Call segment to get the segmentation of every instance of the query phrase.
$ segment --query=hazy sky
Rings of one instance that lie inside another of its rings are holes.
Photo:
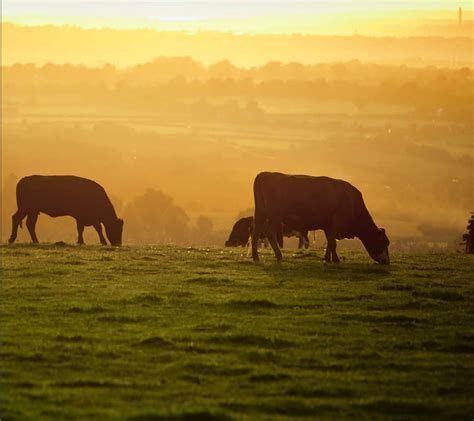
[[[167,20],[178,20],[265,16],[341,11],[351,11],[368,12],[388,10],[421,10],[425,9],[436,10],[455,9],[460,6],[466,9],[472,9],[472,1],[460,0],[329,0],[296,1],[286,0],[216,0],[212,1],[190,0],[176,0],[172,1],[154,0],[141,1],[123,0],[3,0],[3,13],[4,17],[21,16],[86,16],[119,17],[152,18]]]
[[[98,0],[3,0],[3,21],[27,25],[38,25],[49,24],[60,25],[69,24],[89,28],[112,27],[120,29],[145,28],[163,30],[180,30],[193,32],[204,30],[211,30],[238,33],[308,33],[349,35],[355,33],[362,33],[372,35],[400,34],[400,29],[408,30],[407,25],[419,24],[422,20],[445,19],[456,21],[458,7],[463,7],[465,19],[471,19],[472,0],[271,0]]]

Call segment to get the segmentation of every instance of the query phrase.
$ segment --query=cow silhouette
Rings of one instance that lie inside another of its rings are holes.
[[[225,247],[235,247],[240,246],[245,247],[248,243],[250,239],[253,227],[253,216],[240,218],[234,225],[228,239],[225,243]],[[277,240],[280,247],[283,247],[283,237],[296,237],[299,241],[298,248],[308,248],[309,244],[308,231],[298,232],[283,224],[277,234]],[[268,241],[264,233],[263,232],[259,240]]]
[[[262,232],[267,232],[267,236],[277,259],[281,261],[282,255],[277,242],[277,236],[281,223],[286,224],[299,231],[316,230],[320,229],[324,230],[328,244],[325,256],[326,262],[338,263],[339,259],[336,252],[336,239],[359,237],[372,259],[383,264],[389,264],[388,239],[383,228],[378,228],[367,209],[360,191],[348,182],[327,177],[318,177],[303,175],[290,175],[279,173],[264,172],[257,175],[254,181],[254,189],[255,209],[252,239],[252,256],[255,262],[259,260],[257,245],[257,240]]]
[[[103,187],[94,181],[76,176],[48,176],[34,175],[23,178],[18,182],[16,190],[17,205],[18,209],[12,217],[12,232],[8,242],[13,244],[17,237],[18,226],[22,227],[22,220],[26,217],[26,224],[33,243],[38,243],[35,228],[38,216],[41,212],[52,217],[65,216],[71,216],[76,219],[78,234],[78,244],[84,244],[83,233],[85,226],[93,226],[97,231],[101,244],[108,245],[102,231],[103,223],[107,237],[111,244],[115,246],[120,246],[122,242],[123,220],[118,218],[112,204]]]

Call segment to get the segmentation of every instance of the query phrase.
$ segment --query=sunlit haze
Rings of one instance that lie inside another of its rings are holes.
[[[189,0],[175,1],[87,1],[16,1],[9,0],[3,2],[3,21],[27,24],[73,24],[85,27],[100,27],[135,28],[144,27],[165,30],[210,30],[259,33],[322,33],[326,34],[383,33],[382,21],[386,27],[385,33],[401,31],[396,27],[402,19],[413,24],[416,19],[442,22],[446,20],[455,19],[458,7],[463,7],[466,19],[472,13],[472,1],[330,1],[229,1],[193,1]]]
[[[474,0],[2,0],[1,46],[0,420],[211,420],[474,420]]]
[[[237,217],[250,215],[253,207],[252,180],[262,170],[330,176],[347,180],[360,187],[374,216],[404,248],[413,238],[425,244],[433,240],[453,248],[467,213],[474,209],[472,193],[474,156],[472,141],[473,43],[472,3],[468,1],[114,1],[4,0],[2,28],[3,238],[8,235],[10,216],[15,206],[15,183],[26,174],[72,174],[94,179],[106,187],[125,222],[124,243],[194,243],[193,234],[203,223],[206,231],[199,239],[206,244],[221,245]],[[38,235],[46,240],[74,238],[69,219],[39,218]]]

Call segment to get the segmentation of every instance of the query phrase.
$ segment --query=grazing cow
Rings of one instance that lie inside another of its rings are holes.
[[[44,213],[52,217],[65,216],[71,216],[76,218],[78,234],[78,244],[84,244],[83,231],[85,226],[94,226],[99,236],[101,244],[108,245],[103,235],[101,223],[104,225],[107,237],[112,245],[120,247],[122,240],[123,220],[117,217],[114,208],[103,187],[91,180],[74,176],[44,176],[34,175],[23,178],[18,182],[16,192],[18,209],[12,217],[12,232],[8,243],[16,241],[18,226],[22,226],[22,220],[27,216],[26,225],[33,242],[38,244],[35,227],[39,213]]]
[[[255,262],[259,260],[256,239],[265,231],[278,261],[282,259],[282,255],[277,243],[278,230],[282,222],[300,231],[322,229],[325,233],[328,245],[325,256],[326,262],[338,263],[339,259],[336,253],[336,239],[359,237],[372,259],[380,263],[389,264],[389,257],[388,248],[389,242],[384,229],[379,229],[374,222],[365,205],[361,192],[348,182],[327,177],[316,177],[304,175],[288,175],[280,173],[263,172],[257,175],[254,182],[255,213],[252,240],[252,256]]]
[[[253,222],[253,216],[238,219],[234,225],[228,239],[225,243],[225,247],[235,247],[240,246],[245,247],[248,243],[252,232]],[[299,241],[298,249],[303,247],[308,248],[309,244],[308,231],[303,231],[301,232],[294,230],[283,224],[277,234],[278,236],[277,240],[280,247],[283,247],[283,237],[297,237]],[[265,233],[261,233],[259,240],[266,240]]]

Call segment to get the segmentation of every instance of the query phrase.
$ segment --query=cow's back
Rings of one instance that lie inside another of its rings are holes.
[[[68,215],[93,222],[104,214],[110,211],[111,204],[102,186],[91,180],[75,176],[48,176],[34,175],[22,178],[18,183],[17,188],[17,200],[19,209],[23,209],[27,212],[41,212],[49,215],[53,217]]]
[[[324,229],[332,220],[335,214],[341,214],[346,220],[353,219],[357,208],[361,206],[362,196],[356,188],[346,181],[323,176],[289,175],[278,173],[261,173],[255,178],[254,187],[256,212],[262,212],[267,217],[281,218],[295,228],[311,230],[311,229]]]

